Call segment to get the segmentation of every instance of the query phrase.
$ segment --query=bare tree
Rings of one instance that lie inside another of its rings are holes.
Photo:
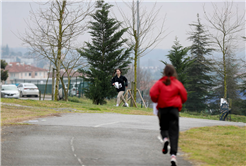
[[[214,3],[212,3],[213,7],[213,11],[212,14],[207,13],[205,8],[205,4],[203,7],[205,18],[208,22],[208,26],[209,32],[212,42],[216,48],[218,52],[221,52],[223,57],[222,59],[223,65],[222,71],[223,75],[224,98],[227,98],[227,72],[226,59],[227,55],[232,54],[228,52],[230,51],[235,52],[238,47],[240,39],[240,34],[245,28],[245,20],[244,13],[238,13],[240,12],[238,8],[234,6],[233,2],[224,2],[224,3],[223,7],[219,7]]]
[[[149,104],[153,102],[152,101],[149,95],[149,92],[155,81],[151,78],[151,74],[149,70],[148,69],[138,68],[140,69],[136,71],[138,72],[137,74],[138,88],[142,93],[143,91],[143,96],[142,96],[148,108],[149,107],[152,106]],[[134,80],[134,66],[132,65],[133,66],[129,66],[129,70],[128,71],[125,75],[129,81],[129,82]],[[131,88],[131,86],[129,83],[129,88]]]
[[[160,19],[158,19],[158,15],[162,7],[158,7],[156,2],[151,9],[152,10],[148,10],[143,6],[143,2],[139,2],[139,19],[137,19],[138,14],[137,9],[138,2],[134,0],[131,1],[133,2],[124,2],[125,4],[131,12],[128,13],[132,14],[129,16],[127,12],[122,10],[117,4],[117,6],[120,13],[123,19],[124,20],[122,25],[124,28],[128,27],[127,35],[128,33],[128,43],[127,43],[129,47],[133,47],[134,53],[134,80],[135,84],[134,91],[134,100],[136,100],[136,90],[138,82],[137,77],[137,63],[138,59],[145,55],[154,49],[167,35],[164,28],[165,16]],[[161,24],[160,28],[159,26],[158,28],[157,23]]]
[[[78,1],[56,0],[51,0],[46,3],[42,4],[36,12],[31,8],[30,15],[30,20],[26,20],[27,29],[23,35],[19,35],[21,40],[30,47],[31,51],[46,59],[50,60],[54,66],[56,70],[55,98],[55,100],[58,100],[58,92],[60,77],[60,70],[62,66],[65,68],[73,69],[77,65],[70,65],[67,68],[67,64],[71,64],[75,59],[76,63],[80,58],[78,57],[66,64],[62,63],[62,59],[66,59],[66,57],[70,54],[72,50],[76,50],[78,48],[76,44],[76,39],[86,31],[87,25],[86,18],[94,11],[94,6],[92,2],[84,0]]]
[[[74,69],[78,67],[83,67],[87,66],[87,63],[82,59],[80,55],[77,51],[73,50],[70,50],[69,54],[63,59],[62,58],[61,64],[61,68],[65,70],[65,71],[61,76],[61,81],[64,92],[65,97],[65,101],[68,101],[68,95],[71,77],[73,77],[76,72],[72,69]],[[68,81],[68,85],[66,89],[63,78],[66,73],[67,75]]]
[[[137,81],[138,83],[137,88],[140,90],[147,90],[151,88],[150,85],[151,80],[152,82],[151,78],[151,75],[149,71],[147,70],[145,70],[141,68],[140,67],[138,71],[137,69]],[[134,66],[132,65],[133,66],[129,66],[129,70],[128,71],[125,75],[128,80],[128,82],[134,81],[135,77],[134,72]],[[128,87],[131,88],[131,87],[130,83]]]
[[[242,63],[241,59],[238,58],[234,53],[229,50],[228,49],[226,57],[227,77],[227,98],[228,98],[232,99],[232,103],[237,103],[238,100],[240,100],[240,95],[239,97],[238,91],[240,90],[241,82],[242,78],[244,77],[246,73],[246,69],[245,62]],[[218,72],[218,73],[215,78],[215,80],[218,84],[219,86],[216,87],[215,90],[216,95],[220,96],[220,97],[224,95],[224,87],[223,82],[224,76],[223,72]],[[232,113],[237,113],[238,106],[234,104],[232,104]],[[217,67],[221,69],[223,68],[223,61],[220,61],[219,65]]]

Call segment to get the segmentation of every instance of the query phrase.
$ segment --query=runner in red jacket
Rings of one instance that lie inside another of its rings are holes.
[[[162,139],[164,140],[164,144],[162,152],[165,154],[168,152],[168,145],[170,140],[171,148],[170,154],[171,156],[171,160],[172,166],[176,166],[177,165],[176,156],[178,147],[179,127],[179,112],[182,108],[182,104],[186,102],[187,98],[187,92],[184,87],[182,83],[177,79],[177,74],[175,68],[171,65],[166,65],[165,69],[164,70],[164,75],[166,75],[156,82],[150,90],[150,95],[153,102],[157,103],[159,122]]]

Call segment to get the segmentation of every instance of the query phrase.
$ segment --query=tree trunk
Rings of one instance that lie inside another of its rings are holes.
[[[67,103],[68,99],[68,94],[70,86],[70,81],[71,79],[69,75],[68,78],[68,84],[65,97],[65,100]],[[71,91],[70,89],[70,93],[71,95]],[[69,72],[69,74],[70,74],[70,73]]]
[[[60,74],[61,58],[62,42],[62,37],[63,33],[62,31],[63,15],[66,4],[66,0],[63,0],[62,7],[59,14],[60,15],[59,24],[59,33],[58,46],[57,61],[56,77],[55,95],[55,101],[58,101],[58,94],[59,88]]]
[[[56,71],[56,80],[55,91],[54,100],[56,101],[60,100],[58,98],[59,84],[60,78],[59,80],[60,74],[59,76],[60,70],[59,68],[61,67],[58,65],[59,66]],[[59,72],[59,73],[58,74],[58,72]]]
[[[136,85],[137,85],[137,56],[135,55],[135,58],[134,58],[134,101],[136,101]],[[135,53],[136,54],[136,53]]]
[[[136,43],[134,49],[135,56],[134,59],[134,91],[133,98],[134,96],[134,101],[136,101],[136,97],[137,89],[136,91],[137,85],[137,67],[138,53],[138,48],[139,46],[138,37],[135,29],[134,34],[134,35]]]
[[[226,64],[225,53],[223,53],[223,67],[224,71],[223,76],[224,74],[224,97],[226,100],[227,96],[227,77]]]
[[[55,77],[54,74],[55,70],[56,69],[52,68],[52,101],[54,101],[54,81]]]
[[[62,85],[63,88],[62,88],[64,91],[65,98],[66,100],[67,91],[65,89],[65,85],[63,79],[63,77],[60,78]]]
[[[223,68],[224,74],[223,72],[224,78],[224,99],[228,98],[227,97],[227,80],[225,79],[227,79],[226,64],[226,54],[225,41],[225,37],[226,37],[224,32],[223,41],[222,49],[223,57]]]

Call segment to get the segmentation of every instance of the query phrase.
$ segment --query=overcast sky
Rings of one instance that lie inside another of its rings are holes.
[[[194,1],[176,1],[158,0],[158,6],[163,6],[159,14],[159,19],[164,18],[166,13],[165,29],[170,33],[156,48],[163,49],[170,49],[176,36],[179,38],[180,42],[183,46],[188,46],[191,44],[187,39],[188,35],[187,34],[190,30],[189,24],[197,20],[197,13],[199,13],[202,23],[205,24],[206,22],[203,16],[203,5],[205,4],[207,10],[206,12],[210,14],[213,10],[211,3],[207,1],[202,1],[198,2],[193,0]],[[1,40],[2,38],[2,46],[7,44],[11,47],[23,47],[22,43],[13,33],[24,33],[26,26],[24,19],[29,19],[30,4],[34,9],[38,6],[36,3],[24,1],[8,1],[4,0],[1,5],[2,9],[1,17],[2,21],[1,29],[2,31]],[[239,1],[235,1],[234,5],[238,6],[240,11],[243,12],[245,9],[245,2],[243,0]],[[143,7],[147,7],[148,11],[154,3],[150,3],[154,1],[143,1],[142,4]],[[90,38],[89,34],[85,34],[79,38],[80,42],[83,42],[84,40],[88,41]],[[124,11],[129,12],[122,2],[123,1],[118,1],[118,4]],[[118,12],[116,7],[113,7],[112,11],[115,11],[117,18],[120,19],[120,16]],[[223,4],[220,0],[214,1],[218,6],[222,6]],[[155,26],[159,26],[162,24],[158,24]]]

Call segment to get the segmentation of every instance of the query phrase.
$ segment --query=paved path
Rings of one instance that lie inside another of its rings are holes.
[[[3,129],[2,140],[2,166],[29,165],[71,166],[94,166],[103,165],[114,166],[118,165],[147,166],[170,166],[169,155],[163,155],[161,152],[162,146],[160,142],[157,138],[159,134],[158,127],[158,120],[156,116],[125,115],[117,114],[64,114],[60,117],[50,117],[28,121],[28,123],[37,125],[31,125],[7,127]],[[233,125],[244,126],[244,123],[238,123],[209,120],[186,118],[180,118],[180,130],[183,131],[193,127],[197,127],[219,125]],[[192,164],[182,158],[182,154],[180,151],[178,157],[178,162],[180,166],[190,166]]]

